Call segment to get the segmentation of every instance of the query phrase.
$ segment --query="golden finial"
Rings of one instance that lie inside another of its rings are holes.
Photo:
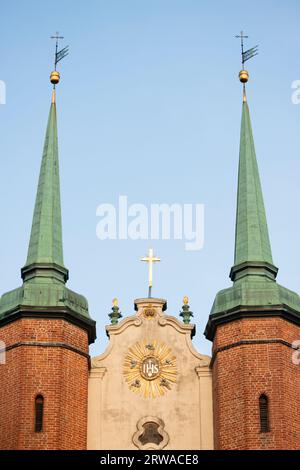
[[[112,301],[113,304],[112,311],[108,316],[109,316],[112,325],[116,325],[118,322],[121,317],[122,319],[122,316],[118,306],[118,299],[116,298],[115,297]]]
[[[69,52],[68,49],[69,45],[59,51],[58,50],[58,41],[63,39],[65,38],[61,36],[60,37],[58,31],[55,36],[51,36],[51,39],[55,39],[56,41],[55,54],[54,67],[54,71],[51,72],[50,77],[50,81],[53,85],[54,88],[59,83],[60,79],[60,75],[58,71],[56,70],[57,64],[60,61],[65,57],[67,56]]]
[[[54,86],[59,83],[60,79],[60,75],[59,72],[55,71],[53,71],[52,73],[51,71],[50,77],[50,81]]]
[[[240,81],[243,85],[243,102],[246,102],[246,93],[245,84],[248,82],[249,78],[249,74],[247,70],[246,71],[244,66],[245,62],[253,57],[258,54],[258,48],[257,44],[256,46],[245,51],[244,50],[244,39],[249,37],[246,34],[245,36],[242,30],[239,35],[234,36],[241,39],[241,47],[242,65],[242,69],[239,73],[239,79]]]
[[[191,320],[191,317],[193,317],[193,312],[190,311],[189,300],[188,296],[184,296],[183,298],[183,302],[182,311],[181,310],[180,315],[183,319],[183,321],[185,324],[189,324]]]
[[[249,74],[248,71],[247,71],[243,69],[239,73],[239,78],[241,83],[247,83],[249,78]]]

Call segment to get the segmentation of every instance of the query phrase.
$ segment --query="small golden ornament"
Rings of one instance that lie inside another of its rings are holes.
[[[60,76],[59,72],[55,71],[53,71],[52,73],[51,71],[50,77],[50,81],[53,85],[57,85],[58,84],[60,80]]]
[[[243,69],[239,73],[239,79],[241,82],[242,83],[247,83],[249,78],[249,75],[248,71],[247,71]]]

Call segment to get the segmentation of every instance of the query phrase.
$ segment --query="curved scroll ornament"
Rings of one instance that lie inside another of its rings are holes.
[[[159,343],[155,340],[151,341],[145,340],[132,345],[129,349],[124,361],[123,372],[125,379],[129,386],[130,390],[141,395],[145,398],[154,398],[165,395],[172,387],[176,380],[177,375],[176,358],[169,347],[164,343]]]

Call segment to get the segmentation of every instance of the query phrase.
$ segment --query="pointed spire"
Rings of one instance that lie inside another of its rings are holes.
[[[235,259],[230,275],[233,282],[232,286],[217,293],[204,333],[207,339],[213,341],[218,327],[223,324],[246,318],[278,316],[299,325],[300,301],[299,295],[281,286],[275,281],[278,270],[273,263],[271,248],[261,185],[256,157],[249,110],[246,95],[245,85],[248,81],[250,75],[244,68],[244,62],[257,54],[257,46],[244,52],[242,43],[242,62],[243,68],[238,75],[243,87],[243,96],[239,164],[236,223],[235,250]],[[242,42],[245,36],[242,31],[240,36]]]
[[[39,179],[34,212],[30,239],[26,264],[22,271],[22,276],[24,280],[40,275],[54,277],[60,280],[67,281],[68,273],[64,266],[63,259],[62,232],[59,175],[57,125],[55,95],[55,90],[53,90],[52,99],[49,115]]]
[[[248,104],[246,99],[245,84],[243,86],[243,97],[239,165],[238,191],[237,200],[236,230],[235,247],[235,258],[234,265],[231,271],[230,276],[233,281],[238,279],[248,274],[266,275],[272,279],[276,279],[277,269],[273,263],[264,203],[256,156]]]
[[[68,55],[68,46],[58,52],[58,41],[63,39],[57,31],[56,35],[50,38],[56,39],[54,69],[50,75],[50,81],[53,85],[53,89],[42,160],[37,191],[27,258],[26,265],[22,268],[21,273],[24,282],[37,277],[41,277],[66,282],[68,278],[68,270],[64,267],[63,258],[62,233],[59,172],[57,129],[56,106],[56,86],[60,80],[60,75],[56,68],[58,62]]]
[[[68,278],[68,270],[64,267],[63,258],[61,213],[58,150],[55,92],[55,85],[59,84],[60,76],[56,69],[50,74],[50,80],[53,86],[53,90],[39,178],[26,264],[21,270],[23,285],[2,295],[0,299],[0,324],[4,317],[6,323],[22,317],[34,317],[47,319],[58,318],[74,324],[87,331],[89,343],[94,342],[96,335],[95,322],[89,317],[88,303],[84,296],[68,289],[65,284]],[[58,52],[56,46],[55,65],[68,54],[65,49]],[[57,33],[55,40],[60,39]]]

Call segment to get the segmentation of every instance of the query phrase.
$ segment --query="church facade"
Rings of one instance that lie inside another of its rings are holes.
[[[193,347],[191,339],[195,326],[178,321],[175,317],[166,315],[166,301],[162,299],[147,298],[135,300],[136,314],[125,319],[117,325],[112,325],[107,328],[110,340],[108,349],[100,356],[93,358],[89,377],[88,436],[88,449],[213,449],[212,377],[210,366],[210,357],[199,354]]]
[[[192,338],[195,330],[186,298],[182,310],[182,321],[167,313],[167,300],[150,297],[134,300],[134,313],[121,320],[117,303],[112,307],[111,324],[106,328],[110,343],[104,353],[91,359],[88,346],[96,340],[96,323],[90,317],[86,298],[66,288],[69,273],[63,262],[62,234],[55,89],[52,97],[33,217],[27,260],[21,271],[22,286],[2,295],[0,302],[0,342],[4,345],[5,359],[0,365],[0,449],[106,449],[164,450],[217,449],[300,449],[300,381],[299,366],[293,361],[294,343],[300,336],[300,296],[276,283],[277,270],[273,262],[266,217],[247,100],[244,86],[240,146],[238,190],[234,264],[230,272],[232,287],[217,293],[205,330],[205,336],[212,344],[212,356],[201,355],[193,346]],[[239,76],[244,85],[248,78],[244,69]],[[51,82],[57,84],[60,76],[56,73]]]

